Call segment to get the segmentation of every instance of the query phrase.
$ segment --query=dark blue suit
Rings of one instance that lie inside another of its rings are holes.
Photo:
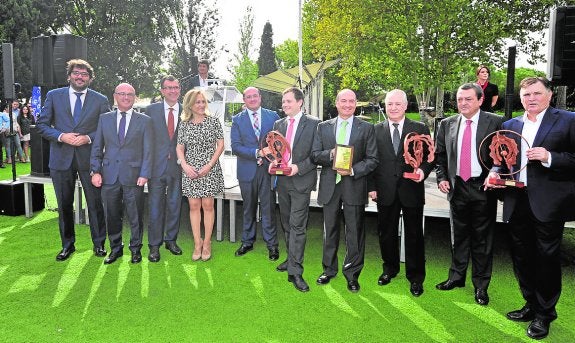
[[[252,246],[256,238],[256,211],[259,197],[262,218],[263,238],[269,248],[274,248],[278,246],[277,236],[274,212],[275,196],[271,189],[271,178],[267,170],[269,163],[265,158],[261,166],[257,165],[256,150],[260,148],[261,141],[265,139],[268,132],[272,130],[274,123],[279,117],[276,112],[261,108],[260,129],[260,140],[256,137],[247,109],[232,117],[231,140],[232,153],[237,156],[237,176],[243,201],[243,223],[242,244]]]
[[[76,124],[73,118],[70,103],[69,86],[49,91],[45,102],[36,125],[38,132],[46,139],[50,141],[50,153],[49,166],[58,204],[60,233],[63,248],[68,249],[74,245],[75,239],[73,212],[74,191],[77,174],[80,178],[88,207],[91,235],[94,246],[103,246],[106,235],[100,190],[91,184],[89,172],[91,145],[87,144],[76,147],[57,141],[63,133],[76,133],[89,136],[93,143],[100,114],[110,110],[107,98],[103,95],[90,89],[87,90],[80,117]]]
[[[175,131],[172,139],[169,138],[165,116],[164,101],[149,105],[145,112],[151,119],[154,133],[153,150],[153,162],[151,176],[148,182],[149,198],[149,218],[148,239],[150,247],[159,246],[165,241],[175,242],[179,231],[182,196],[182,172],[180,166],[176,163],[177,159],[176,153],[177,133],[179,122],[179,113],[174,112]],[[179,104],[180,112],[182,109],[181,104]]]
[[[533,147],[544,147],[551,156],[551,164],[548,169],[538,161],[527,162],[527,185],[525,189],[505,189],[504,196],[503,219],[510,224],[513,263],[516,276],[527,306],[534,310],[537,317],[547,321],[554,320],[557,316],[555,306],[559,299],[561,291],[561,275],[560,248],[565,222],[575,220],[575,113],[548,107],[533,142]],[[511,130],[521,134],[523,129],[523,116],[509,120],[503,124],[503,129]],[[521,156],[518,156],[517,166],[522,166]],[[522,142],[517,141],[519,148]]]
[[[126,131],[124,144],[120,145],[118,137],[117,118],[117,112],[113,111],[103,114],[100,118],[91,153],[90,166],[93,173],[100,173],[102,177],[102,196],[106,218],[106,224],[112,252],[118,252],[122,250],[122,213],[126,210],[131,230],[130,248],[132,252],[141,248],[142,242],[144,210],[143,186],[137,186],[137,181],[139,177],[150,179],[152,171],[153,135],[152,120],[146,115],[133,111],[129,123],[126,127]]]

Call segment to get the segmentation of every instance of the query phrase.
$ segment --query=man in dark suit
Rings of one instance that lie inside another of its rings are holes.
[[[179,230],[182,195],[182,178],[181,169],[177,162],[176,152],[177,134],[181,105],[178,101],[180,94],[180,86],[179,81],[169,74],[161,79],[160,84],[163,101],[149,105],[146,109],[146,113],[152,120],[153,138],[153,161],[151,177],[148,181],[149,201],[149,220],[148,239],[150,251],[148,256],[149,262],[158,262],[160,258],[159,246],[165,242],[165,246],[173,255],[181,255],[182,251],[176,242]]]
[[[470,255],[472,260],[472,280],[475,290],[475,301],[481,305],[487,305],[490,300],[487,291],[491,278],[492,264],[493,233],[496,216],[497,200],[493,192],[486,192],[483,185],[489,170],[480,160],[478,149],[482,141],[486,136],[500,128],[503,117],[479,109],[483,99],[483,91],[478,84],[467,83],[459,87],[456,96],[459,114],[441,121],[436,139],[437,182],[439,190],[447,195],[449,201],[452,227],[452,261],[447,280],[436,285],[438,290],[451,290],[456,287],[465,287],[466,273]],[[488,156],[488,143],[482,146],[481,156]]]
[[[243,95],[246,109],[236,115],[232,118],[231,139],[232,153],[237,156],[237,175],[243,202],[243,224],[242,243],[235,253],[236,256],[241,256],[252,250],[256,237],[256,214],[259,198],[262,223],[263,238],[267,246],[269,259],[275,262],[279,257],[277,234],[274,211],[275,211],[275,194],[271,188],[271,178],[268,172],[269,163],[260,152],[261,141],[265,139],[268,132],[272,130],[274,123],[279,117],[276,112],[261,107],[261,96],[258,89],[254,87],[249,87],[244,90]]]
[[[406,92],[396,89],[387,93],[385,100],[387,120],[374,126],[377,143],[379,164],[370,179],[369,188],[369,195],[372,200],[377,201],[378,215],[378,231],[381,254],[383,262],[383,272],[378,281],[378,285],[386,285],[398,274],[400,267],[398,232],[400,213],[403,214],[406,259],[406,276],[410,284],[410,292],[415,296],[419,296],[424,292],[423,285],[425,277],[425,257],[423,227],[423,208],[425,201],[424,181],[435,166],[424,158],[421,164],[416,170],[405,162],[403,145],[407,134],[412,133],[429,135],[429,129],[425,124],[412,121],[404,116],[408,104]],[[419,176],[416,180],[404,178],[403,172],[415,173]]]
[[[213,83],[213,81],[209,81],[210,77],[209,72],[210,61],[206,59],[203,59],[198,62],[198,75],[193,76],[191,79],[191,88],[200,87],[207,87]]]
[[[75,236],[73,212],[74,193],[76,180],[79,175],[88,208],[91,236],[95,255],[101,257],[107,256],[104,246],[106,233],[100,190],[91,184],[89,172],[91,144],[94,139],[100,114],[111,110],[107,98],[103,95],[88,88],[94,77],[94,70],[88,62],[78,59],[72,59],[67,64],[67,71],[69,86],[49,91],[45,101],[36,125],[39,134],[50,141],[50,151],[49,166],[58,205],[60,234],[62,243],[62,249],[56,257],[58,261],[66,260],[75,250]]]
[[[107,228],[111,251],[103,263],[111,264],[123,255],[122,230],[122,219],[124,211],[126,211],[131,231],[129,248],[131,252],[131,263],[137,263],[141,261],[141,249],[144,226],[143,222],[144,214],[144,200],[143,187],[151,176],[152,162],[153,137],[152,120],[147,116],[132,109],[136,96],[134,88],[130,84],[122,83],[116,87],[114,97],[119,109],[101,115],[91,153],[90,164],[93,186],[102,188],[102,196]]]
[[[324,228],[323,257],[322,261],[323,272],[317,280],[317,284],[322,285],[327,284],[338,273],[338,260],[337,255],[340,233],[340,225],[339,221],[342,205],[344,218],[346,254],[344,259],[342,272],[346,278],[348,290],[352,292],[358,292],[360,288],[358,281],[359,276],[364,264],[365,237],[364,226],[364,214],[367,201],[367,177],[377,166],[377,148],[373,125],[354,117],[356,106],[356,95],[351,89],[344,89],[339,92],[336,98],[337,117],[319,124],[312,148],[312,161],[322,166],[318,196],[318,203],[323,206]],[[352,169],[347,171],[332,169],[336,144],[353,146]]]
[[[301,110],[303,105],[304,95],[300,89],[291,86],[282,93],[282,108],[287,116],[275,122],[274,129],[280,132],[290,144],[291,152],[285,162],[291,169],[291,174],[277,176],[277,189],[281,223],[285,236],[288,258],[276,268],[279,272],[288,271],[288,281],[292,282],[297,290],[304,292],[308,291],[309,287],[303,278],[303,266],[310,198],[311,191],[316,188],[317,178],[316,166],[311,159],[311,151],[319,119],[305,115]]]
[[[522,170],[514,175],[518,181],[524,182],[525,188],[508,187],[504,190],[503,220],[509,223],[513,266],[525,303],[523,308],[508,313],[507,318],[516,321],[531,321],[526,332],[528,336],[535,339],[541,339],[548,335],[551,321],[557,318],[556,306],[561,292],[561,277],[560,246],[566,221],[575,220],[575,113],[557,109],[550,107],[552,92],[549,81],[542,77],[529,77],[520,82],[520,97],[525,110],[525,114],[505,122],[503,128],[521,134],[524,139],[516,138],[520,152],[517,157],[517,170]],[[496,173],[492,177],[500,177]],[[489,188],[494,185],[486,184]]]

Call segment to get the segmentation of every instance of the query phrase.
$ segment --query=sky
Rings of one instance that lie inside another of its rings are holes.
[[[245,14],[247,6],[251,6],[254,17],[253,39],[252,44],[253,52],[252,59],[256,60],[260,44],[264,26],[267,21],[271,22],[273,33],[273,41],[274,45],[279,45],[287,39],[298,40],[298,12],[299,0],[215,0],[220,14],[220,26],[216,46],[225,46],[222,52],[211,66],[211,70],[217,77],[229,79],[231,76],[227,68],[233,58],[233,54],[238,52],[237,46],[240,38],[239,28],[240,24]]]

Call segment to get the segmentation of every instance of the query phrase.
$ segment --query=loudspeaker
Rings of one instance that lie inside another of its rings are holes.
[[[2,56],[3,66],[4,88],[4,99],[9,100],[16,99],[14,85],[14,77],[13,54],[13,48],[11,43],[2,43]]]
[[[18,216],[25,214],[25,206],[24,183],[20,181],[11,182],[7,181],[1,181],[0,184],[0,208],[0,215]],[[42,184],[31,184],[32,190],[32,210],[35,212],[44,209],[44,188]]]
[[[83,37],[77,36],[70,34],[62,34],[60,35],[44,36],[34,37],[32,41],[32,80],[35,85],[45,86],[64,85],[68,84],[66,70],[66,64],[69,60],[77,58],[87,60],[87,40]]]
[[[38,132],[34,124],[31,127],[30,145],[31,143],[31,175],[36,176],[50,176],[50,171],[48,166],[49,162],[49,158],[50,148],[49,141],[43,138]]]
[[[575,6],[567,6],[563,7],[558,7],[551,12],[548,55],[548,77],[554,85],[575,85]]]

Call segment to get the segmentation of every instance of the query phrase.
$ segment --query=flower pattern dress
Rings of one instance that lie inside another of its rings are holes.
[[[188,164],[198,170],[210,161],[216,149],[216,141],[223,138],[223,129],[218,119],[207,115],[202,122],[195,124],[190,121],[181,121],[178,130],[177,143],[185,146],[185,159]],[[224,186],[224,181],[219,159],[208,174],[202,178],[194,179],[189,178],[182,170],[182,194],[189,198],[196,198],[213,197],[223,192]]]

